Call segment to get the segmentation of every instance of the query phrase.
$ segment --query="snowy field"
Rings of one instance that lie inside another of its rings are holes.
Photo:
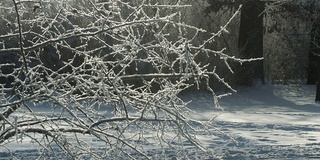
[[[246,88],[238,88],[238,93],[225,97],[220,101],[221,105],[224,109],[216,119],[217,128],[219,125],[222,131],[235,139],[237,144],[231,142],[227,137],[219,135],[215,135],[216,137],[209,140],[207,145],[215,149],[217,155],[224,159],[320,159],[320,104],[314,103],[315,91],[315,86],[300,86],[296,85],[286,86],[279,85],[275,86],[271,85]],[[196,96],[193,101],[192,105],[201,107],[202,117],[217,113],[211,112],[207,110],[211,105],[207,96]]]
[[[207,147],[214,149],[214,157],[224,159],[320,159],[320,104],[314,103],[315,90],[315,86],[292,85],[288,86],[278,85],[266,85],[255,87],[237,87],[238,92],[230,96],[221,98],[220,103],[224,110],[217,109],[213,109],[213,101],[209,94],[203,93],[184,94],[182,98],[187,100],[192,99],[189,107],[194,109],[198,112],[192,115],[195,118],[200,120],[210,118],[217,115],[215,122],[216,126],[222,132],[215,132],[216,134],[209,136],[205,136],[199,135],[199,139],[203,141]],[[6,145],[7,149],[0,147],[0,160],[11,159],[12,155],[19,159],[34,159],[39,155],[36,147],[26,141],[19,143],[14,142]],[[193,159],[216,159],[211,157],[205,157],[198,155],[194,155]],[[174,152],[168,152],[168,159],[175,159]],[[160,159],[165,159],[165,157],[157,157]],[[11,154],[6,150],[11,149]]]

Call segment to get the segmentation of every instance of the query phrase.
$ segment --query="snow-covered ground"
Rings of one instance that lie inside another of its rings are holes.
[[[236,143],[232,143],[229,138],[220,134],[216,135],[216,137],[206,141],[208,146],[215,148],[216,154],[220,156],[224,159],[320,159],[320,104],[314,102],[315,94],[315,86],[292,85],[288,86],[278,85],[266,85],[255,87],[239,87],[237,92],[231,96],[225,97],[220,100],[221,105],[225,110],[219,113],[208,110],[212,107],[212,101],[209,100],[209,95],[194,96],[192,105],[199,107],[199,118],[216,114],[220,114],[215,121],[218,127],[225,133],[236,140]]]
[[[224,97],[219,101],[224,110],[214,108],[213,100],[210,94],[202,93],[195,93],[182,95],[185,100],[192,99],[190,107],[196,110],[196,114],[190,115],[199,120],[209,118],[218,115],[214,122],[216,126],[222,132],[213,132],[216,134],[209,136],[203,136],[199,135],[198,138],[204,142],[207,147],[214,149],[215,157],[225,159],[320,159],[320,104],[314,103],[315,91],[315,86],[293,85],[288,86],[278,85],[263,85],[254,87],[237,87],[238,92],[228,97]],[[23,159],[30,159],[39,152],[28,143],[14,143],[6,145],[14,155]],[[10,159],[11,153],[10,154],[4,149],[0,149],[0,159]],[[159,158],[164,160],[164,157]]]

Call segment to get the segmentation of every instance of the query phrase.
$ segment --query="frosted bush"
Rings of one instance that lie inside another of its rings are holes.
[[[219,107],[217,101],[220,97],[209,86],[209,75],[212,75],[232,90],[235,91],[217,74],[215,69],[209,70],[208,65],[194,60],[198,56],[218,55],[223,59],[228,67],[232,70],[228,64],[228,60],[243,62],[255,59],[243,60],[232,57],[224,53],[224,49],[216,51],[206,47],[224,32],[228,32],[227,27],[231,20],[238,14],[239,9],[231,18],[217,33],[209,33],[205,30],[180,21],[181,17],[180,10],[190,6],[179,1],[175,2],[164,2],[112,0],[96,1],[85,0],[63,1],[54,0],[48,1],[14,1],[1,6],[1,11],[6,13],[1,20],[9,23],[10,29],[2,31],[0,36],[3,40],[0,54],[12,54],[21,56],[13,72],[0,75],[5,78],[14,77],[10,89],[1,83],[1,106],[3,110],[0,116],[0,147],[7,148],[8,143],[28,141],[38,144],[42,148],[38,158],[49,156],[58,158],[62,154],[76,159],[85,158],[101,159],[109,157],[145,158],[150,159],[155,156],[167,155],[169,150],[180,156],[187,156],[184,151],[188,148],[185,143],[190,144],[196,148],[198,153],[210,151],[197,138],[197,134],[210,134],[209,126],[213,125],[212,120],[202,121],[192,119],[188,116],[194,112],[177,94],[190,87],[205,84],[216,102],[212,107]],[[212,35],[200,45],[195,45],[194,38],[206,34]],[[11,18],[19,14],[19,20]],[[13,64],[0,64],[4,66]]]

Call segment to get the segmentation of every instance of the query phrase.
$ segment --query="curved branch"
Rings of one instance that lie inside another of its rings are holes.
[[[27,65],[26,58],[23,46],[23,40],[22,29],[20,19],[20,17],[17,4],[15,0],[12,0],[14,4],[16,14],[17,18],[18,27],[19,31],[19,39],[20,53],[23,57],[23,61],[26,73],[26,74],[28,73],[28,69]]]
[[[127,117],[129,118],[124,117],[122,118],[113,118],[101,120],[92,124],[89,128],[92,128],[97,126],[103,123],[113,122],[118,121],[124,121],[128,120],[131,121],[135,120],[144,121],[151,121],[166,122],[164,121],[168,122],[175,121],[173,120],[157,119],[153,119],[139,118],[135,118]]]

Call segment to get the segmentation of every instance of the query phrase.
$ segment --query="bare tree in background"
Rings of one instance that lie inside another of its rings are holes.
[[[214,131],[208,129],[214,127],[211,118],[206,121],[195,120],[189,117],[193,112],[178,95],[181,91],[205,81],[208,85],[209,75],[213,75],[225,85],[234,91],[214,70],[207,70],[208,65],[194,60],[201,55],[216,55],[225,60],[227,66],[229,60],[244,62],[259,59],[238,59],[224,54],[224,49],[218,51],[207,49],[207,45],[212,42],[223,32],[228,32],[227,27],[230,22],[239,11],[216,33],[208,33],[204,30],[180,21],[179,10],[189,6],[180,2],[154,3],[145,0],[137,1],[112,0],[96,1],[85,0],[69,1],[52,0],[48,1],[23,1],[13,0],[0,7],[2,13],[8,13],[0,20],[7,23],[7,28],[2,28],[0,38],[3,45],[0,50],[0,54],[18,55],[18,62],[2,63],[1,67],[15,66],[11,73],[1,73],[1,77],[13,77],[14,81],[9,85],[1,84],[0,142],[0,147],[9,149],[7,145],[14,142],[29,141],[37,144],[42,148],[38,158],[67,156],[74,159],[84,159],[88,158],[99,159],[114,157],[141,158],[151,159],[160,156],[165,155],[167,150],[172,151],[178,156],[187,156],[185,144],[188,143],[197,148],[197,152],[205,152],[209,150],[197,138],[197,134],[209,134]],[[210,38],[204,41],[199,45],[194,45],[194,37],[210,34]],[[212,94],[216,108],[219,96],[208,86],[207,88]],[[44,112],[49,108],[50,112]]]

